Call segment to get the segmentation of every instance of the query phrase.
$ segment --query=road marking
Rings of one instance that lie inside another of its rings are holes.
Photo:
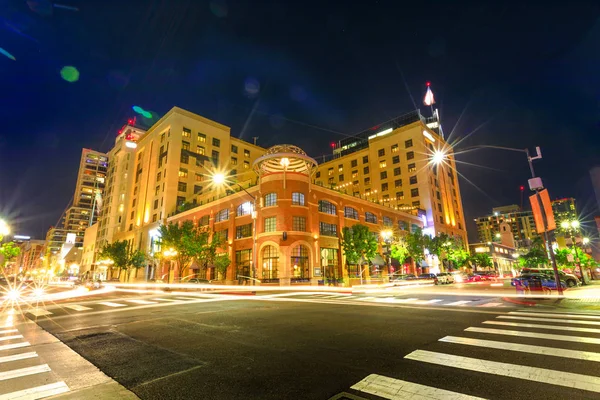
[[[22,353],[9,356],[0,357],[0,363],[3,363],[13,361],[37,357],[39,355],[35,352],[30,352],[26,353]]]
[[[596,316],[579,314],[553,313],[531,312],[525,312],[513,311],[508,313],[510,314],[530,316],[537,315],[547,317],[558,317],[563,318],[568,317],[584,319],[600,320],[600,316]]]
[[[39,373],[50,372],[51,370],[47,364],[40,365],[18,369],[2,372],[0,372],[0,381],[31,375],[37,374]]]
[[[199,298],[187,297],[176,297],[176,299],[183,300],[199,300]]]
[[[541,346],[520,344],[486,340],[451,336],[447,336],[438,340],[438,341],[460,344],[505,350],[516,351],[548,356],[553,356],[576,359],[591,361],[600,362],[600,353],[592,352],[563,349]]]
[[[19,334],[20,335],[15,335],[0,337],[0,341],[10,340],[23,338],[23,336]]]
[[[132,303],[145,305],[152,304],[157,304],[157,302],[149,301],[145,300],[131,299],[125,301],[130,302]]]
[[[418,298],[408,298],[406,299],[396,299],[395,303],[406,303],[413,302],[419,300]]]
[[[82,311],[91,310],[92,308],[79,305],[67,305],[64,307],[71,309],[75,311]]]
[[[418,384],[375,374],[371,374],[361,381],[352,386],[352,389],[387,399],[394,400],[404,400],[420,398],[434,400],[445,400],[449,399],[458,400],[482,400],[481,398]]]
[[[443,305],[452,306],[463,305],[469,303],[471,303],[471,301],[457,301],[452,303],[442,304]]]
[[[327,298],[337,299],[342,298],[348,298],[352,296],[351,294],[341,294],[336,295],[329,295]]]
[[[111,307],[124,307],[128,305],[124,304],[111,302],[101,302],[97,304],[108,306]]]
[[[560,386],[585,390],[595,392],[600,392],[600,378],[593,376],[577,374],[566,372],[499,362],[489,361],[480,359],[420,350],[416,350],[404,357],[413,360],[450,367],[491,374],[539,382]]]
[[[52,315],[52,312],[42,309],[32,309],[34,310],[30,310],[27,312],[37,317],[41,316]]]
[[[422,300],[414,302],[414,304],[430,304],[440,302],[444,300],[442,299],[434,299],[430,300]]]
[[[543,324],[537,324],[517,323],[501,321],[485,321],[482,323],[487,324],[500,325],[504,326],[523,327],[540,329],[557,330],[576,331],[581,332],[600,333],[600,329],[592,328],[577,327],[563,326],[547,325]]]
[[[371,301],[375,299],[375,297],[365,297],[361,298],[357,298],[356,301]]]
[[[496,334],[506,335],[511,336],[530,337],[534,338],[565,341],[581,343],[585,343],[600,344],[600,338],[595,338],[572,336],[561,335],[540,333],[536,332],[516,331],[511,330],[497,329],[473,327],[469,327],[464,331],[474,332]]]
[[[16,329],[10,329],[6,330],[0,331],[0,334],[10,333],[14,332],[18,332],[18,330]]]
[[[155,299],[151,299],[155,301],[160,301],[175,302],[179,302],[180,300],[171,299],[161,298],[153,298]]]
[[[21,343],[17,343],[5,345],[0,346],[0,351],[13,349],[18,348],[31,346],[29,342],[19,342]]]
[[[486,303],[478,305],[478,307],[500,307],[505,305],[502,303],[498,303],[492,302],[490,303]]]
[[[58,382],[46,385],[39,386],[19,391],[8,393],[0,396],[0,400],[35,400],[59,394],[65,393],[70,391],[70,390],[66,383],[61,381],[62,382]]]
[[[594,321],[572,320],[560,320],[549,318],[542,318],[526,317],[506,315],[504,316],[500,316],[496,318],[507,319],[526,320],[530,321],[551,322],[571,323],[574,324],[595,325],[600,325],[600,321],[598,322]]]

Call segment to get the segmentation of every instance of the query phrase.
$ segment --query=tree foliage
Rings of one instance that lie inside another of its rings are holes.
[[[121,270],[126,270],[128,279],[132,268],[136,270],[144,266],[147,258],[145,254],[139,250],[134,250],[130,249],[127,241],[123,240],[124,241],[116,241],[104,247],[99,254],[100,258],[112,260],[113,263],[111,268]]]
[[[469,259],[469,260],[475,267],[475,268],[479,267],[480,268],[489,268],[493,265],[491,257],[486,253],[474,253]]]
[[[356,224],[351,227],[344,227],[342,233],[342,240],[341,242],[345,257],[347,266],[350,265],[362,263],[366,263],[371,264],[370,260],[374,258],[377,253],[378,247],[378,241],[376,236],[371,232],[367,226],[359,224]]]
[[[222,255],[217,255],[214,260],[214,265],[217,271],[223,279],[225,279],[227,270],[231,263],[231,260],[228,254],[220,254]]]
[[[391,257],[397,260],[400,264],[404,264],[404,263],[410,256],[404,238],[400,238],[391,244],[390,251]]]
[[[205,268],[214,261],[215,257],[217,244],[215,240],[210,243],[210,233],[207,227],[196,226],[191,220],[187,220],[181,223],[171,223],[159,226],[159,230],[161,237],[161,246],[163,250],[172,249],[176,251],[175,259],[178,265],[180,278],[185,276],[185,272],[195,258]]]
[[[0,254],[2,257],[2,267],[14,259],[19,255],[21,251],[19,247],[13,242],[8,242],[0,245]]]
[[[404,239],[406,244],[406,249],[409,255],[415,262],[419,263],[423,261],[425,256],[425,250],[428,246],[430,242],[430,236],[424,235],[421,228],[417,228],[414,232],[407,233]]]
[[[541,238],[537,237],[532,241],[531,246],[527,253],[520,256],[519,259],[519,264],[521,267],[534,268],[546,264],[548,260],[546,251],[544,243]]]

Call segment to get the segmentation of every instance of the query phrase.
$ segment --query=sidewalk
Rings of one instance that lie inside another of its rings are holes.
[[[553,293],[555,295],[548,296],[538,295],[540,296],[532,295],[524,296],[516,298],[503,298],[503,300],[511,303],[538,307],[541,308],[555,308],[585,311],[600,311],[600,280],[589,281],[585,286],[566,290],[563,298],[559,298]]]
[[[2,313],[0,317],[0,367],[2,378],[2,385],[0,385],[0,400],[8,400],[25,399],[32,400],[44,398],[59,399],[129,399],[133,400],[139,398],[112,379],[67,346],[33,322],[17,314]]]

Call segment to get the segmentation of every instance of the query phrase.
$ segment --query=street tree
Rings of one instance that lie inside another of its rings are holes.
[[[127,264],[127,281],[129,281],[130,275],[132,270],[135,270],[135,275],[137,278],[138,269],[143,267],[146,265],[147,259],[146,255],[140,250],[135,250],[128,255]]]
[[[546,251],[545,246],[541,238],[537,237],[531,242],[531,246],[527,253],[524,254],[519,257],[519,265],[522,267],[535,268],[541,265],[545,265],[548,260]]]
[[[221,254],[216,256],[214,260],[214,265],[216,269],[220,276],[216,278],[226,279],[226,276],[227,270],[231,263],[231,260],[227,253]]]
[[[2,267],[2,273],[4,273],[4,268],[8,263],[12,261],[17,257],[18,257],[21,251],[19,247],[13,242],[3,243],[0,247],[0,267]]]
[[[391,244],[390,251],[391,257],[397,260],[400,264],[404,264],[406,260],[410,257],[409,254],[406,243],[404,238],[400,238]]]
[[[99,255],[101,259],[109,259],[113,262],[110,268],[110,275],[112,279],[115,270],[119,271],[118,277],[119,279],[121,270],[126,270],[128,265],[128,242],[124,240],[122,241],[116,241],[112,243],[108,244],[100,251]]]
[[[492,266],[493,264],[490,256],[486,253],[475,253],[469,257],[469,261],[475,266],[474,270],[477,271],[477,267],[484,268],[488,268]]]
[[[342,247],[346,260],[346,266],[360,264],[366,263],[370,265],[371,261],[377,253],[378,247],[378,241],[376,236],[371,232],[367,226],[359,224],[356,224],[351,227],[344,227],[342,231]]]
[[[172,247],[176,252],[175,259],[178,265],[180,278],[185,276],[185,272],[195,258],[205,269],[214,259],[216,246],[213,242],[209,242],[210,234],[207,228],[196,226],[191,220],[187,220],[181,223],[173,223],[171,222],[166,225],[160,225],[159,230],[161,237],[161,246],[164,250]]]
[[[406,247],[408,254],[415,263],[420,263],[424,260],[425,256],[425,251],[428,247],[430,242],[430,237],[423,234],[422,228],[417,228],[414,232],[410,232],[406,234],[405,239]]]
[[[447,258],[451,267],[454,268],[461,268],[468,264],[469,260],[469,254],[465,247],[464,243],[460,237],[451,237],[451,241],[450,244],[447,248]]]

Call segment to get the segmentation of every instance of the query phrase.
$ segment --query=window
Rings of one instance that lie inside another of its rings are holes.
[[[292,195],[292,205],[297,205],[304,206],[305,204],[305,198],[303,193],[297,192],[293,192]]]
[[[229,209],[227,208],[221,210],[215,214],[215,222],[220,222],[225,221],[229,219]]]
[[[160,142],[162,143],[164,141],[165,137],[165,133],[163,132],[160,136]]]
[[[223,229],[225,230],[216,231],[214,234],[214,239],[213,239],[216,243],[223,244],[228,240],[228,229]],[[208,224],[207,222],[206,226]],[[199,224],[200,226],[200,221]]]
[[[355,179],[358,177],[358,172],[357,170],[353,170],[352,173],[352,178]]]
[[[195,181],[201,182],[202,180],[203,182],[203,175],[198,173],[196,173],[195,176]]]
[[[234,238],[238,239],[250,237],[252,236],[252,223],[247,223],[249,224],[239,225],[241,226],[236,226],[236,237]]]
[[[408,164],[408,172],[415,172],[416,170],[416,164],[412,163],[410,164]]]
[[[198,133],[197,136],[197,138],[198,142],[203,143],[207,142],[206,141],[206,135],[202,133]]]
[[[383,171],[381,172],[380,173],[380,179],[387,179],[387,171]]]
[[[368,156],[363,156],[363,160],[362,158],[363,164],[369,163],[367,162],[369,161]]]
[[[396,188],[401,187],[402,187],[402,179],[396,179],[394,183]]]
[[[398,156],[394,156],[392,159],[392,163],[395,164],[401,163],[400,162],[400,157]]]
[[[328,176],[332,176],[333,174],[333,168],[329,168],[328,171]]]
[[[238,147],[235,145],[231,145],[231,153],[237,154],[238,152]]]
[[[396,193],[396,200],[402,200],[404,199],[404,195],[403,191],[400,191]]]
[[[436,204],[438,205],[438,210],[440,213],[444,211],[442,211],[442,207],[441,203]]]
[[[338,167],[338,172],[343,172],[343,166],[341,163]]]
[[[245,169],[249,169],[250,165],[251,164],[247,161],[244,161],[244,167]]]
[[[409,148],[413,146],[413,142],[412,139],[410,139],[405,141],[405,148]]]
[[[378,156],[381,157],[385,156],[385,149],[379,149],[378,152]]]
[[[242,250],[236,251],[236,255],[237,275],[241,276],[246,277],[250,276],[251,272],[250,264],[252,259],[252,251],[253,250],[249,249]],[[244,277],[239,279],[245,279]]]
[[[359,218],[358,211],[355,209],[351,207],[344,207],[344,214],[345,218],[348,218],[358,220]]]
[[[397,176],[401,174],[401,169],[400,167],[396,167],[395,169],[394,167],[394,176]]]
[[[393,224],[392,218],[385,216],[383,218],[383,225],[387,227],[391,227]]]
[[[398,152],[398,148],[399,148],[398,144],[395,144],[391,146],[391,151],[392,153],[396,153]]]
[[[319,228],[320,234],[324,236],[328,236],[337,237],[337,225],[323,222],[319,222]]]
[[[212,150],[211,159],[212,157],[213,164],[218,165],[219,161],[219,152],[215,150]]]
[[[416,175],[409,177],[409,182],[412,186],[412,184],[417,184],[417,177]]]
[[[157,198],[154,202],[154,204],[153,209],[157,209],[158,207],[159,202]]]
[[[321,248],[321,265],[323,268],[323,276],[326,278],[339,278],[338,261],[338,253],[337,249],[331,248]]]
[[[365,185],[369,185],[370,183],[370,177],[366,177],[365,179],[364,177],[364,183]]]
[[[318,211],[321,212],[332,215],[336,215],[337,213],[336,206],[330,202],[326,200],[319,200],[318,205]]]
[[[328,177],[328,183],[332,185],[333,185],[335,180],[334,181],[334,177],[330,177],[329,179]]]
[[[274,246],[269,245],[264,248],[262,254],[263,259],[262,268],[262,279],[278,279],[278,264],[279,256],[277,248]]]
[[[252,203],[249,201],[239,205],[236,210],[236,216],[242,216],[251,214],[253,208]]]
[[[186,141],[182,141],[182,150],[188,150],[189,152],[190,148],[190,143]]]
[[[194,194],[201,194],[202,190],[203,190],[203,186],[199,185],[194,185]]]
[[[276,206],[277,204],[277,193],[269,193],[264,196],[264,207]]]
[[[216,138],[213,138],[212,141],[212,145],[215,147],[220,147],[220,139]]]
[[[237,164],[237,158],[233,157],[231,159],[231,164],[232,166],[236,166]]]
[[[338,177],[338,179],[340,182],[344,181],[344,175],[342,174],[341,173]]]
[[[161,178],[162,173],[160,172],[158,172],[156,177],[156,181],[158,182],[162,179]]]
[[[176,206],[178,207],[182,206],[185,202],[185,197],[181,196],[177,196],[176,202]]]
[[[189,162],[189,155],[183,151],[182,152],[180,158],[180,162],[183,164],[188,164]]]
[[[369,174],[369,167],[367,166],[363,168],[363,173],[365,174]]]
[[[436,196],[438,200],[441,200],[441,195],[439,191],[436,191]]]
[[[186,192],[187,190],[187,183],[183,182],[178,182],[178,191],[182,192]]]
[[[399,222],[398,220],[398,228],[402,231],[404,231],[408,229],[408,223],[400,220]]]
[[[250,151],[248,149],[244,149],[244,157],[246,158],[250,158]]]
[[[201,155],[205,155],[205,148],[203,146],[197,145],[197,154]]]
[[[187,178],[188,176],[188,170],[184,168],[180,168],[179,171],[178,176],[183,178]]]
[[[205,226],[209,225],[209,215],[205,215],[200,218],[199,217],[198,224],[200,226]],[[228,235],[225,235],[225,239],[227,236]],[[225,232],[227,231],[226,229]]]
[[[388,187],[388,183],[382,183],[381,187],[382,191],[387,191],[389,186]]]
[[[275,232],[276,230],[276,217],[268,217],[264,219],[264,232]]]
[[[316,174],[316,178],[320,178],[321,174],[321,173],[319,170]]]
[[[190,138],[191,136],[191,130],[187,128],[184,127],[182,133],[182,137],[186,138]]]
[[[292,249],[290,259],[292,267],[292,279],[305,279],[309,278],[309,252],[306,246],[300,245]]]
[[[153,214],[152,221],[152,222],[156,222],[157,220],[157,214]]]
[[[293,216],[293,221],[292,230],[294,231],[305,232],[306,230],[306,218],[302,216]]]
[[[357,161],[356,159],[352,160],[351,161],[351,167],[353,168],[357,167],[358,162]]]
[[[411,197],[417,197],[419,196],[419,192],[418,188],[413,188],[415,189],[411,189]]]
[[[382,168],[385,168],[387,165],[386,161],[380,161],[379,165],[381,169]]]
[[[159,185],[155,187],[155,195],[158,195],[160,192],[160,185]]]
[[[414,152],[412,151],[406,153],[407,160],[415,159],[414,158]]]
[[[370,223],[376,224],[377,222],[377,216],[374,214],[370,212],[366,212],[365,215],[365,222]]]
[[[229,174],[230,176],[234,176],[237,175],[237,171],[236,169],[232,169]]]

